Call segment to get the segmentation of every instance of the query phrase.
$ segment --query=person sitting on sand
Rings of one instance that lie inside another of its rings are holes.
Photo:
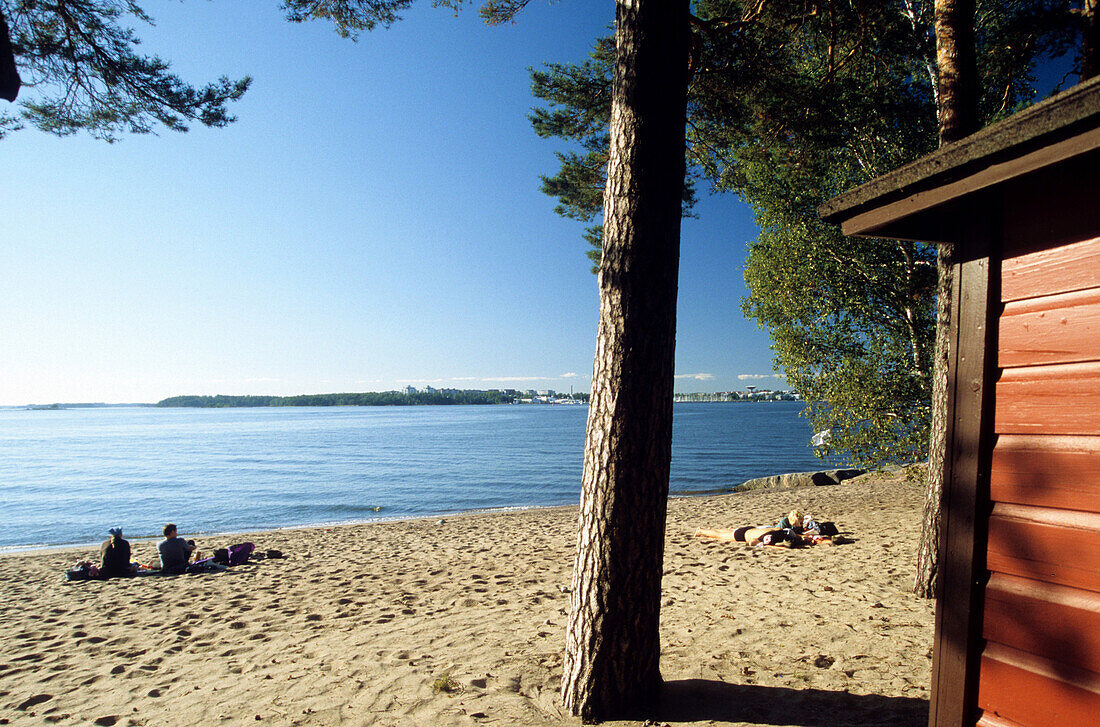
[[[801,536],[804,542],[808,544],[826,544],[830,545],[845,542],[843,538],[839,538],[839,533],[834,523],[830,521],[820,522],[796,508],[778,521],[775,527],[784,529]]]
[[[163,529],[164,540],[159,543],[158,548],[161,571],[166,573],[177,574],[185,572],[192,554],[197,558],[199,553],[193,540],[186,541],[177,535],[177,525],[168,522]]]
[[[130,562],[131,554],[129,542],[122,538],[122,530],[119,526],[109,530],[111,537],[101,544],[101,565],[99,569],[99,577],[106,578],[131,575],[132,571]]]
[[[787,530],[792,530],[800,534],[804,528],[804,515],[800,510],[795,509],[778,521],[775,527]]]

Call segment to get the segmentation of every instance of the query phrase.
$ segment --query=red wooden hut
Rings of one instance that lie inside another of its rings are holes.
[[[931,727],[1076,727],[1100,723],[1100,79],[1094,79],[826,203],[819,211],[850,235],[955,243],[954,314],[950,330],[949,409],[930,722]]]

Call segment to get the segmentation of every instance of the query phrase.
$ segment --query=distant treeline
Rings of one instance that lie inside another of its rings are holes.
[[[189,407],[212,408],[235,407],[276,407],[369,406],[444,405],[473,404],[511,404],[515,397],[499,391],[462,390],[443,392],[439,391],[407,393],[397,391],[286,396],[258,396],[254,395],[236,396],[223,395],[209,396],[189,395],[172,397],[159,401],[155,406],[164,407]]]

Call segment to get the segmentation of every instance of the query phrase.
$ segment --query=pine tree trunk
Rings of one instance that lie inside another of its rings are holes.
[[[960,139],[976,131],[978,127],[977,98],[977,79],[974,30],[975,0],[935,0],[935,27],[937,52],[939,133],[941,146]]]
[[[1097,11],[1100,0],[1084,0],[1083,12],[1084,16],[1084,34],[1082,52],[1082,65],[1081,82],[1100,74],[1100,15]]]
[[[913,592],[920,598],[935,598],[939,562],[939,538],[946,442],[948,364],[950,351],[948,334],[952,309],[951,293],[953,280],[953,244],[944,244],[939,247],[937,258],[938,278],[937,290],[936,331],[933,355],[931,391],[931,424],[926,498],[923,512],[922,531],[917,553],[917,572]]]
[[[617,4],[616,62],[611,123],[611,144],[605,195],[604,245],[599,277],[600,312],[585,452],[579,528],[572,582],[562,689],[564,706],[587,722],[639,716],[650,706],[659,693],[659,634],[660,596],[671,443],[676,304],[681,207],[685,168],[686,93],[688,81],[689,14],[687,0],[620,0]]]
[[[914,585],[914,594],[927,598],[935,597],[939,562],[939,543],[947,414],[947,367],[949,351],[948,328],[952,312],[951,292],[953,263],[953,245],[942,245],[938,252],[937,316],[931,394],[931,424],[926,498],[917,561],[917,573]],[[975,0],[935,0],[935,27],[937,47],[939,136],[941,146],[959,140],[978,129],[978,90],[974,30]]]

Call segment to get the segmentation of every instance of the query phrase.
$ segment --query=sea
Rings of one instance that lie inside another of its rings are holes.
[[[266,529],[448,515],[457,513],[571,505],[579,502],[587,405],[485,405],[469,406],[231,408],[215,409],[135,407],[67,408],[52,410],[0,409],[0,551],[98,543],[111,527],[122,526],[127,538],[157,537],[165,521],[175,522],[184,536],[248,532]],[[684,496],[724,492],[753,477],[824,468],[810,448],[811,430],[798,402],[681,403],[675,404],[670,493]]]

